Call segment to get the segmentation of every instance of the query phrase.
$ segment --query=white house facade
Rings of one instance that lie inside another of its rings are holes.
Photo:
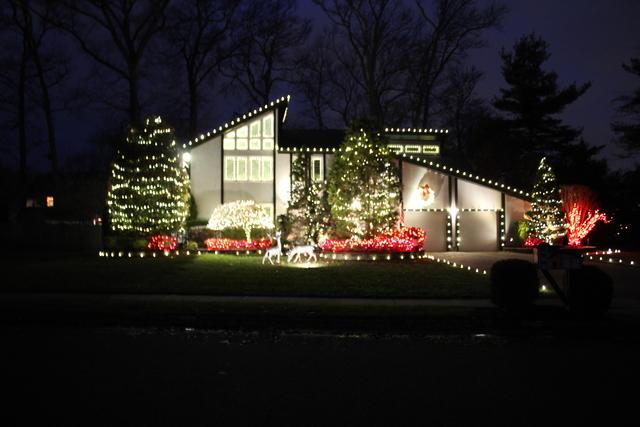
[[[213,209],[222,204],[239,200],[252,200],[264,206],[274,217],[286,213],[291,185],[291,164],[300,153],[308,154],[311,162],[311,180],[326,180],[345,133],[340,130],[306,130],[288,129],[284,126],[289,100],[288,95],[255,109],[196,138],[183,144],[183,149],[190,154],[191,191],[197,205],[198,219],[208,219]],[[425,251],[461,250],[466,251],[489,251],[501,249],[507,242],[507,226],[520,219],[530,207],[529,193],[494,180],[474,175],[448,165],[440,155],[439,138],[447,131],[439,129],[404,129],[386,128],[385,132],[391,149],[395,152],[400,171],[404,224],[426,229]]]

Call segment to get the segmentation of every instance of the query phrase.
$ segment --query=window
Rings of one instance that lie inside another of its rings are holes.
[[[262,135],[263,137],[272,138],[274,137],[273,120],[273,113],[270,113],[270,114],[263,118],[262,121]]]
[[[250,141],[249,146],[250,150],[260,150],[261,140],[258,138],[251,138]]]
[[[417,145],[405,145],[404,149],[406,154],[417,154],[421,153],[421,146]]]
[[[272,172],[273,161],[272,157],[264,156],[261,159],[262,172],[261,175],[262,181],[271,181],[273,178],[273,170]]]
[[[273,150],[274,146],[274,140],[271,138],[264,138],[263,141],[263,150]]]
[[[223,138],[224,142],[223,145],[224,150],[234,150],[235,148],[235,133],[236,132],[233,131],[226,133]]]
[[[401,154],[403,151],[403,146],[399,144],[389,144],[388,147],[390,150],[396,154]]]
[[[231,181],[235,180],[235,172],[236,158],[232,156],[225,156],[225,171],[224,176],[226,181]]]
[[[257,120],[250,124],[250,137],[253,138],[258,138],[261,136],[260,131],[260,122],[261,121]]]
[[[250,157],[250,181],[260,181],[260,157]]]
[[[312,156],[311,161],[311,177],[313,181],[322,181],[323,177],[323,160],[322,156]]]
[[[248,140],[245,138],[237,138],[236,141],[236,149],[239,150],[247,150],[248,148]]]
[[[247,158],[245,157],[237,157],[236,166],[236,180],[239,181],[246,181],[247,179]]]
[[[238,138],[247,138],[248,136],[248,127],[246,124],[245,126],[239,127],[236,132]]]

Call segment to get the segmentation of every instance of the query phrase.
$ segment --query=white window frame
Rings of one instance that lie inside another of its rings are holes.
[[[253,120],[249,125],[250,130],[249,131],[249,138],[260,138],[261,136],[261,120]],[[257,127],[257,133],[254,133],[254,131]]]
[[[272,138],[263,138],[262,147],[263,150],[273,150],[274,148],[274,139]]]
[[[311,157],[311,175],[312,181],[319,182],[323,180],[324,176],[324,164],[323,166],[324,161],[322,160],[324,160],[322,155],[314,155],[312,156]],[[319,174],[320,175],[316,176],[315,171],[315,165],[317,161],[319,165]]]
[[[390,144],[389,143],[388,148],[396,154],[400,154],[403,153],[403,145],[399,144]]]
[[[235,175],[236,173],[236,181],[247,181],[248,179],[248,160],[246,156],[240,156],[236,158]],[[244,164],[244,174],[245,175],[241,176],[240,171],[240,164]]]
[[[261,139],[259,138],[251,138],[249,141],[249,149],[254,151],[256,150],[260,150],[261,148]]]
[[[253,156],[249,157],[249,181],[253,182],[257,182],[261,181],[261,157],[256,156]],[[254,166],[254,162],[258,163],[257,164],[257,170],[256,172]],[[256,174],[254,179],[254,170]]]
[[[227,181],[235,181],[236,179],[236,157],[234,156],[225,156],[224,159],[224,180]],[[230,173],[229,168],[230,165],[232,165],[232,173]]]
[[[262,137],[265,138],[274,138],[274,118],[273,113],[269,113],[264,117],[262,119]],[[266,127],[265,123],[269,123],[271,125],[267,126]]]
[[[244,125],[239,127],[236,129],[236,138],[249,138],[249,130],[248,125]]]
[[[261,181],[272,181],[274,173],[273,168],[273,158],[270,156],[262,156],[261,159]],[[269,164],[269,175],[265,175],[265,164]]]
[[[422,149],[420,145],[415,145],[411,144],[409,145],[405,145],[404,148],[404,152],[407,154],[420,154],[422,151]]]
[[[246,138],[236,138],[236,150],[247,150],[248,148],[248,139]]]

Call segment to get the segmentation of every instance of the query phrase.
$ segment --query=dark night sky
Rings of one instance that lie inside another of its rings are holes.
[[[584,128],[584,137],[589,144],[607,144],[605,157],[609,160],[612,169],[627,169],[640,159],[621,159],[618,155],[619,150],[611,142],[613,135],[609,128],[615,109],[612,99],[623,94],[629,94],[639,82],[621,68],[621,64],[633,56],[640,56],[640,0],[510,0],[505,2],[510,10],[503,23],[503,29],[486,32],[487,46],[472,53],[468,59],[469,64],[476,65],[485,75],[478,88],[478,95],[490,100],[504,84],[501,76],[499,52],[502,47],[510,49],[515,41],[523,34],[534,31],[550,43],[551,58],[546,67],[557,72],[561,84],[592,82],[592,88],[561,116],[569,124]],[[80,151],[88,137],[105,125],[104,110],[88,109],[83,112],[61,113],[58,118],[60,152],[63,158]],[[322,12],[309,0],[298,0],[300,14],[312,18],[318,31],[327,21]],[[215,106],[215,111],[209,111],[207,121],[202,123],[203,130],[207,130],[232,117],[233,112],[220,106]],[[44,161],[45,146],[32,154]],[[233,110],[240,112],[254,107],[234,105]],[[296,94],[292,93],[293,97],[292,114],[296,113]],[[488,4],[490,0],[480,0],[481,4]],[[277,90],[273,97],[284,94]],[[38,164],[38,160],[33,158],[32,163]]]
[[[561,85],[591,81],[593,85],[586,94],[567,109],[562,117],[567,123],[577,127],[583,127],[585,140],[592,145],[606,145],[606,156],[612,169],[628,168],[640,159],[619,159],[617,149],[611,142],[613,135],[609,128],[616,108],[612,101],[617,95],[630,94],[639,81],[622,69],[621,64],[633,56],[640,56],[640,0],[510,0],[502,2],[510,8],[501,28],[486,33],[487,46],[471,54],[468,60],[485,74],[478,88],[478,95],[486,99],[492,99],[504,85],[500,69],[501,63],[499,52],[502,46],[509,50],[521,35],[534,31],[550,44],[551,57],[547,63],[547,69],[556,71]],[[306,15],[312,17],[319,23],[324,21],[318,8],[309,0],[299,0],[300,9]],[[480,4],[491,4],[489,0],[481,0]]]

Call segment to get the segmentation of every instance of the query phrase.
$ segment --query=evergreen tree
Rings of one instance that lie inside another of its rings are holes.
[[[552,243],[556,239],[565,235],[566,231],[565,226],[565,215],[563,211],[563,206],[559,188],[557,184],[555,175],[551,167],[546,162],[544,157],[540,161],[532,193],[531,211],[527,213],[529,237],[542,239],[548,243]]]
[[[369,238],[396,225],[399,218],[400,191],[399,174],[391,153],[381,132],[368,122],[354,122],[348,130],[331,170],[329,178],[328,199],[333,219],[336,225],[336,231],[339,236],[354,236],[364,238]]]
[[[612,124],[612,128],[619,136],[618,142],[629,150],[640,150],[640,87],[637,87],[630,96],[624,96],[617,99],[620,104],[618,111],[619,115],[629,120],[623,122],[617,121]],[[623,64],[624,70],[640,78],[640,58],[632,58],[629,64]]]
[[[548,44],[534,34],[528,34],[519,39],[515,44],[512,52],[506,52],[503,48],[501,56],[503,62],[502,72],[508,87],[500,90],[500,97],[493,100],[493,107],[507,115],[504,119],[507,126],[507,140],[503,142],[517,147],[518,158],[512,160],[525,162],[541,155],[552,155],[562,151],[568,144],[580,135],[581,130],[564,125],[557,115],[586,92],[590,86],[590,82],[576,87],[575,83],[565,88],[559,88],[555,72],[543,70],[542,66],[549,59]]]
[[[326,190],[324,182],[313,181],[311,177],[311,163],[309,154],[300,154],[292,164],[291,174],[292,182],[291,194],[287,212],[292,232],[295,240],[301,243],[318,242],[318,237],[328,223],[329,211]]]
[[[131,129],[124,145],[118,151],[112,166],[110,188],[107,199],[112,231],[132,234],[139,236],[147,236],[157,233],[175,233],[183,229],[189,212],[189,180],[174,138],[173,130],[163,124],[160,116],[146,120],[143,130]]]

